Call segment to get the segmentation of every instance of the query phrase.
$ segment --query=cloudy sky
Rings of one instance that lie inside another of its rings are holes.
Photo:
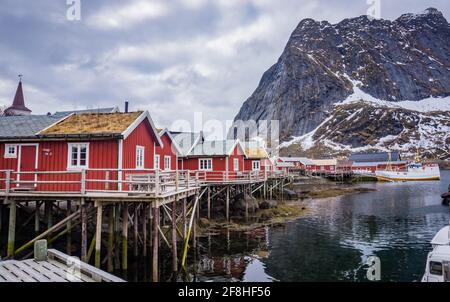
[[[9,104],[13,98],[19,73],[24,75],[24,93],[28,107],[36,114],[50,111],[93,108],[115,105],[123,107],[124,100],[131,101],[131,109],[148,109],[159,127],[171,126],[173,121],[179,119],[192,120],[194,111],[203,112],[203,119],[233,119],[243,101],[250,96],[260,80],[262,73],[278,59],[291,33],[300,20],[307,17],[336,23],[345,18],[366,14],[372,0],[181,0],[81,0],[80,21],[71,21],[66,17],[70,0],[0,0],[0,104]],[[381,18],[393,19],[406,12],[420,12],[429,7],[439,8],[449,21],[450,5],[448,0],[407,0],[395,1],[381,0]]]

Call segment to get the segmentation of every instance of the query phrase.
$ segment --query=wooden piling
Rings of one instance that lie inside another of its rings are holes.
[[[227,184],[226,191],[226,220],[229,221],[229,205],[230,199],[229,201],[230,197],[230,188]]]
[[[107,255],[107,271],[111,273],[114,269],[113,262],[113,258],[114,238],[114,206],[112,205],[113,206],[109,206],[108,227],[108,234]]]
[[[16,218],[16,201],[11,199],[10,203],[9,222],[8,236],[7,251],[7,256],[10,257],[14,257],[15,243],[15,238]]]
[[[80,204],[81,227],[81,260],[84,262],[88,261],[87,260],[87,215],[86,210],[87,205],[85,203],[84,198],[82,198]]]
[[[3,222],[3,201],[0,201],[0,231],[1,233]]]
[[[95,267],[100,268],[101,264],[101,241],[102,221],[102,205],[98,203],[97,209],[96,228],[96,233],[95,252]]]
[[[68,220],[66,228],[67,231],[66,236],[66,251],[67,255],[71,255],[72,246],[71,245],[71,240],[72,242],[71,236],[71,232],[72,224],[71,220]],[[66,204],[66,214],[68,218],[71,214],[71,202],[69,199]],[[36,206],[36,214],[39,210]]]
[[[176,218],[177,220],[176,213],[176,199],[172,204],[172,255],[173,253],[172,258],[173,272],[177,272],[178,270],[177,265],[178,267],[177,250],[177,229]]]
[[[182,227],[183,237],[186,238],[187,227],[186,212],[186,202],[187,204],[186,198],[183,198],[182,207]]]
[[[142,223],[143,241],[143,256],[146,257],[147,255],[147,210],[145,205],[143,205],[142,216]]]
[[[120,269],[120,241],[121,237],[120,226],[120,210],[121,206],[122,205],[118,204],[115,206],[114,213],[114,229],[115,233],[114,238],[114,267],[116,270]]]
[[[36,236],[39,232],[40,230],[40,212],[41,202],[37,201],[36,200],[35,211],[35,219],[34,224],[35,222],[34,229]]]
[[[122,268],[125,272],[128,268],[128,239],[128,204],[126,203],[123,205],[122,216],[123,214],[122,223]]]
[[[52,210],[52,201],[46,201],[45,204],[46,215],[47,225],[47,229],[49,229],[51,228],[53,223]]]
[[[211,218],[211,197],[210,192],[211,190],[209,186],[208,185],[207,194],[207,216],[209,221]]]
[[[158,254],[159,244],[159,209],[160,208],[155,205],[153,205],[153,231],[152,229],[153,241],[152,262],[152,281],[154,282],[158,282],[159,280]]]
[[[134,208],[133,224],[133,228],[134,232],[133,237],[134,249],[133,253],[134,257],[138,257],[138,239],[139,241],[138,234],[138,205],[136,204]]]

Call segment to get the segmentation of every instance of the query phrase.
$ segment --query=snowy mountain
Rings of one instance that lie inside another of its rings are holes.
[[[276,64],[265,72],[255,92],[244,103],[235,120],[280,120],[280,139],[285,142],[282,146],[298,153],[316,152],[330,154],[354,151],[398,149],[410,154],[418,147],[427,152],[428,157],[450,158],[450,130],[450,26],[439,10],[431,8],[420,14],[406,14],[393,21],[372,19],[366,16],[344,20],[337,24],[331,24],[325,21],[320,22],[309,19],[302,20],[292,34],[283,53]]]

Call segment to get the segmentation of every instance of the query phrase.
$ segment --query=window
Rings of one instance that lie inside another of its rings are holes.
[[[68,149],[69,153],[68,160],[68,169],[77,169],[88,168],[88,162],[89,144],[87,143],[70,143]]]
[[[5,147],[4,159],[5,158],[17,158],[17,145],[10,145],[6,144]]]
[[[260,169],[260,161],[252,161],[252,170],[255,171],[259,171]]]
[[[234,171],[239,171],[239,160],[238,158],[234,158],[233,161],[233,167]]]
[[[136,146],[136,169],[144,169],[144,165],[145,151],[145,147],[141,146]]]
[[[442,266],[442,262],[430,261],[430,274],[437,275],[441,276],[443,271]]]
[[[160,155],[155,155],[154,164],[154,169],[160,169]]]
[[[169,156],[165,156],[164,159],[164,170],[171,170],[171,157]]]
[[[199,159],[199,170],[208,171],[212,171],[212,159]]]

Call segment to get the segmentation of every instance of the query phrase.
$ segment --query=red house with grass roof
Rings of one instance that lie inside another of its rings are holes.
[[[85,172],[85,190],[126,190],[128,185],[117,182],[126,179],[128,174],[142,173],[147,169],[154,169],[154,162],[155,148],[163,145],[149,113],[145,112],[72,114],[56,121],[33,134],[29,133],[25,136],[7,136],[0,137],[0,170],[6,166],[12,170],[12,179],[11,188],[17,190],[56,191],[73,191],[77,192],[81,191],[80,175]],[[54,183],[33,183],[36,181],[45,181]],[[0,189],[5,187],[5,182],[0,183]],[[108,183],[103,180],[117,181]]]

